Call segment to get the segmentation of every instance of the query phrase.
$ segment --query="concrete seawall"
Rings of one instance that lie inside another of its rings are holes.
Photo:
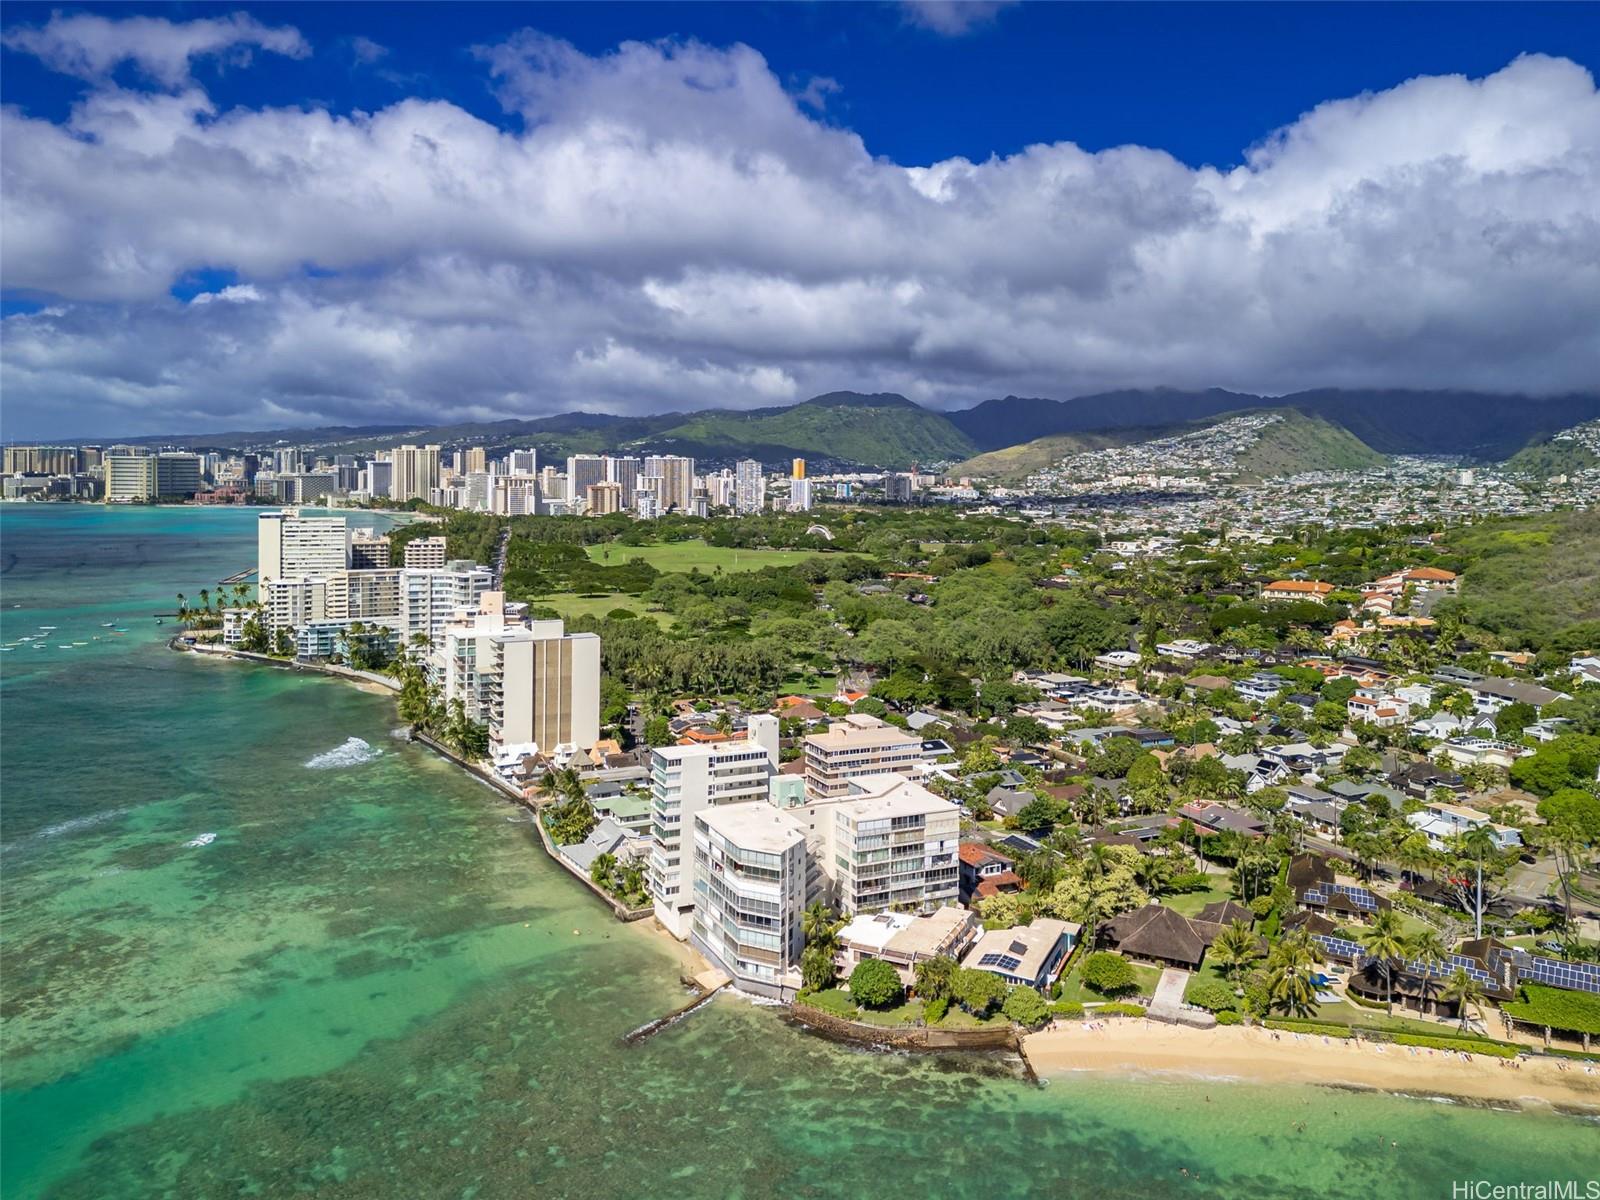
[[[932,1029],[920,1026],[878,1026],[857,1022],[799,1003],[787,1006],[786,1016],[791,1022],[837,1041],[874,1048],[919,1051],[1003,1051],[1021,1053],[1021,1039],[1015,1027],[980,1029]]]

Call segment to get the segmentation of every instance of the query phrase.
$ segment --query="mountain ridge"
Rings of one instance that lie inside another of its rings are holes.
[[[752,456],[774,464],[802,456],[824,465],[890,468],[961,460],[1055,436],[1092,434],[1107,437],[1132,430],[1185,426],[1230,412],[1294,409],[1339,427],[1379,454],[1440,454],[1499,462],[1563,429],[1600,417],[1600,393],[1535,398],[1479,392],[1317,389],[1274,398],[1216,388],[1197,391],[1155,387],[1102,392],[1061,400],[1013,395],[987,400],[965,409],[943,411],[921,405],[897,393],[826,392],[797,403],[746,410],[714,408],[635,416],[576,411],[542,417],[433,425],[322,426],[331,436],[307,439],[307,431],[293,429],[242,434],[160,435],[123,441],[212,447],[296,439],[326,452],[370,453],[406,441],[484,445],[492,451],[531,446],[552,457],[612,450],[683,453],[717,461]]]

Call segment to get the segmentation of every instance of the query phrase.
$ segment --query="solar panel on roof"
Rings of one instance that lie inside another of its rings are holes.
[[[979,960],[979,966],[998,966],[1005,971],[1013,971],[1019,968],[1021,964],[1019,959],[1010,955],[991,952],[981,956]]]
[[[1522,977],[1549,986],[1600,994],[1600,969],[1591,964],[1572,963],[1541,957],[1532,957],[1527,964],[1520,964]]]

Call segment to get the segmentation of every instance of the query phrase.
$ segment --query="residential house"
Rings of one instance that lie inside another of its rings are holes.
[[[1406,817],[1407,822],[1426,835],[1431,846],[1437,849],[1443,849],[1451,838],[1478,829],[1487,830],[1496,849],[1505,850],[1522,845],[1520,831],[1513,827],[1496,824],[1484,813],[1460,805],[1443,802],[1429,802],[1422,811],[1413,813]]]
[[[959,898],[964,905],[997,894],[1022,890],[1022,880],[1014,873],[1014,858],[988,845],[977,842],[961,842],[958,853],[960,867],[959,886]]]
[[[920,962],[942,956],[959,960],[980,936],[982,925],[976,914],[954,906],[944,906],[922,916],[897,912],[859,914],[839,931],[838,969],[845,977],[862,961],[873,958],[885,961],[895,968],[903,986],[910,987],[915,983],[915,967]]]
[[[1116,917],[1101,927],[1106,940],[1127,957],[1192,970],[1198,969],[1208,949],[1222,927],[1192,920],[1163,905],[1152,903],[1142,908]]]
[[[985,796],[985,801],[996,815],[1004,819],[1015,818],[1022,810],[1038,798],[1031,792],[996,784]]]
[[[1392,697],[1376,698],[1369,695],[1355,694],[1347,700],[1347,718],[1354,723],[1368,724],[1381,728],[1389,728],[1404,724],[1410,712],[1404,702]]]
[[[1486,765],[1508,769],[1516,759],[1531,754],[1531,750],[1521,746],[1491,738],[1466,736],[1453,738],[1438,746],[1435,752],[1441,754],[1457,766]]]
[[[1411,764],[1389,776],[1389,782],[1407,795],[1417,799],[1427,800],[1436,790],[1443,788],[1459,795],[1467,790],[1465,782],[1461,776],[1453,772],[1435,766],[1430,762],[1423,761]]]
[[[1270,702],[1287,689],[1288,683],[1283,677],[1270,672],[1256,672],[1247,678],[1236,683],[1235,689],[1240,697],[1261,704]]]
[[[1156,653],[1163,657],[1190,660],[1201,656],[1211,649],[1211,644],[1193,639],[1179,639],[1156,644]]]
[[[962,966],[995,974],[1011,985],[1031,987],[1042,992],[1055,979],[1081,933],[1081,925],[1051,918],[1037,918],[1026,926],[987,930],[967,952]]]
[[[1140,659],[1139,654],[1126,650],[1115,650],[1096,656],[1094,660],[1095,665],[1110,670],[1124,670],[1137,666]]]
[[[1322,601],[1335,590],[1333,585],[1325,582],[1297,580],[1278,580],[1268,584],[1261,590],[1261,599],[1270,602],[1302,601],[1306,600]]]
[[[1174,824],[1183,819],[1188,819],[1200,830],[1208,834],[1232,832],[1247,838],[1258,838],[1264,835],[1267,826],[1262,820],[1252,813],[1215,802],[1200,801],[1183,804],[1176,810],[1176,817],[1168,822]]]

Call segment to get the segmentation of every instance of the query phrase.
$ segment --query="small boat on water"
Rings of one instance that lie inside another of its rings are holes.
[[[165,624],[164,623],[163,619],[157,618],[155,624],[159,625]]]
[[[115,626],[115,622],[106,622],[101,624],[101,628],[111,628]]]

